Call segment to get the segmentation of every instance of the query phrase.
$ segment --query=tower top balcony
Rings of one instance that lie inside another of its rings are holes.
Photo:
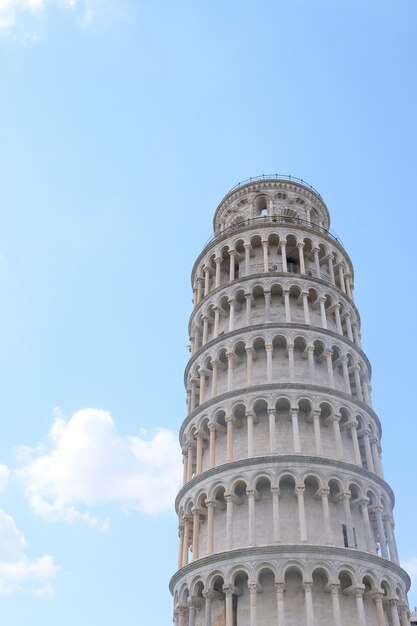
[[[263,175],[240,182],[227,193],[216,209],[213,222],[215,236],[230,228],[236,227],[256,218],[266,216],[275,217],[285,221],[302,221],[329,231],[330,217],[328,209],[320,195],[314,188],[303,180],[290,176],[275,174],[273,175]]]

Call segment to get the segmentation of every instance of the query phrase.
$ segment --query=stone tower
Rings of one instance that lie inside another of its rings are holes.
[[[409,613],[406,596],[410,582],[407,574],[400,568],[394,534],[393,512],[394,495],[383,476],[380,453],[381,424],[371,405],[370,388],[371,366],[361,347],[360,317],[353,298],[353,267],[347,252],[329,228],[329,212],[319,193],[302,181],[290,177],[271,176],[248,180],[231,190],[217,207],[214,218],[214,235],[196,260],[192,273],[194,307],[190,319],[191,357],[184,373],[189,409],[179,432],[184,459],[184,484],[176,499],[180,539],[178,570],[171,580],[175,626],[409,626]]]

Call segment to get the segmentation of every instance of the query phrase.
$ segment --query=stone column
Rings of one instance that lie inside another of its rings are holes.
[[[214,320],[213,333],[213,337],[214,339],[218,337],[219,329],[220,314],[220,310],[218,306],[214,307]]]
[[[305,323],[306,325],[310,325],[310,318],[308,302],[308,292],[303,292],[302,294]]]
[[[226,507],[226,549],[231,550],[233,547],[233,516],[234,500],[235,496],[231,493],[225,493]]]
[[[363,401],[363,397],[360,378],[360,368],[358,364],[355,364],[353,369],[354,373],[355,383],[357,396],[360,401]]]
[[[284,595],[285,585],[284,583],[277,583],[275,584],[277,595],[277,604],[278,622],[278,626],[286,626],[285,615]]]
[[[341,494],[341,498],[343,502],[346,525],[348,540],[349,547],[356,547],[354,538],[353,531],[352,515],[350,506],[351,492],[349,491],[345,491]]]
[[[188,444],[187,467],[187,482],[191,480],[193,475],[193,469],[194,461],[193,456],[194,456],[193,452],[193,448],[191,444],[192,443]]]
[[[233,593],[231,588],[223,586],[223,588],[225,595],[225,618],[226,616],[225,626],[233,626]]]
[[[327,349],[325,353],[326,359],[329,387],[334,389],[335,385],[334,378],[333,363],[332,359],[333,353],[333,351]]]
[[[330,488],[327,487],[320,490],[320,494],[322,501],[324,524],[326,541],[326,545],[333,545],[332,533],[331,528],[330,518],[329,503],[328,499],[330,494]]]
[[[348,337],[348,338],[352,343],[353,341],[353,336],[351,322],[351,316],[350,312],[348,312],[344,315],[345,323],[346,321],[346,326]]]
[[[228,301],[230,309],[229,310],[229,332],[232,332],[234,329],[234,319],[235,307],[235,303],[233,299],[228,300]]]
[[[227,391],[231,391],[233,388],[233,359],[234,355],[233,352],[228,352],[226,354],[228,365],[228,372],[227,387]]]
[[[323,329],[327,329],[328,328],[327,323],[326,313],[325,306],[325,299],[324,297],[320,297],[319,299],[321,316],[321,320]]]
[[[289,293],[289,289],[284,289],[283,292],[284,296],[285,312],[285,319],[286,323],[291,323],[291,315],[290,304]]]
[[[246,326],[250,326],[251,324],[251,309],[252,297],[251,293],[245,293],[246,308],[245,315],[246,319],[245,320]]]
[[[365,530],[366,542],[367,550],[371,553],[375,554],[376,552],[375,543],[372,530],[371,528],[368,510],[369,500],[368,498],[364,498],[358,502],[361,510],[362,517]]]
[[[193,561],[199,559],[199,552],[200,530],[200,518],[201,510],[197,508],[193,508],[191,512],[193,516],[193,534],[192,547]]]
[[[182,565],[184,568],[188,563],[189,546],[190,536],[190,521],[188,516],[184,516],[184,521],[183,542]]]
[[[317,278],[321,279],[321,271],[319,257],[319,250],[316,246],[312,251],[314,255],[314,260]]]
[[[340,304],[336,304],[335,307],[335,315],[337,330],[338,333],[343,336],[343,330],[341,321],[340,310]]]
[[[251,248],[250,244],[246,243],[245,245],[244,243],[245,255],[245,276],[249,276],[250,274],[250,248]]]
[[[201,277],[197,277],[197,300],[196,305],[200,304],[202,297],[202,279]]]
[[[185,626],[186,620],[187,608],[182,606],[180,607],[179,608],[179,616],[178,625],[181,626]]]
[[[364,401],[370,406],[372,406],[370,393],[369,384],[367,379],[365,375],[362,375],[361,378]]]
[[[295,381],[295,373],[294,352],[294,345],[288,345],[287,347],[289,363],[289,367],[290,381],[293,382]]]
[[[257,594],[258,590],[256,582],[249,582],[248,585],[250,597],[250,626],[258,626],[257,621]]]
[[[254,449],[253,426],[253,412],[248,410],[245,414],[247,421],[247,429],[248,443],[247,441],[248,449],[248,457],[252,457],[254,453]]]
[[[282,266],[283,272],[287,272],[288,271],[287,267],[286,250],[286,240],[281,240],[280,245],[281,243],[281,250]]]
[[[203,433],[199,431],[196,434],[197,443],[196,450],[196,475],[197,475],[201,474],[202,470],[202,465],[203,443]]]
[[[208,319],[206,315],[203,318],[203,340],[201,345],[203,346],[207,343],[208,331]]]
[[[249,518],[248,522],[249,536],[249,546],[256,546],[255,529],[255,489],[245,489],[248,497],[248,510]]]
[[[362,434],[362,440],[363,438],[366,459],[367,465],[367,469],[372,472],[375,472],[375,469],[373,463],[371,448],[370,446],[369,431],[365,430],[363,430],[361,434]]]
[[[202,369],[200,371],[200,384],[199,401],[199,405],[203,404],[205,401],[205,394],[206,374],[206,370]]]
[[[279,496],[280,492],[279,485],[275,487],[271,487],[272,500],[273,510],[273,534],[275,543],[280,543],[280,527],[279,504]]]
[[[343,357],[342,360],[342,365],[344,381],[345,389],[346,393],[351,394],[351,388],[350,384],[348,368],[347,357]]]
[[[270,271],[269,270],[268,263],[268,242],[266,241],[262,241],[263,255],[263,263],[264,267],[263,271],[266,272]]]
[[[235,279],[235,252],[236,251],[233,250],[229,251],[230,266],[229,264],[229,280],[232,281]]]
[[[338,459],[343,460],[344,456],[343,452],[343,448],[340,429],[340,424],[341,416],[338,414],[334,414],[333,417],[333,425],[335,437],[336,447]]]
[[[335,278],[333,262],[334,264],[334,258],[332,254],[330,254],[328,260],[328,266],[330,278],[331,282],[335,285]]]
[[[357,422],[352,420],[352,421],[348,423],[349,428],[350,426],[351,437],[353,445],[355,462],[357,465],[362,466],[362,462],[361,457],[359,444],[358,440],[357,431],[358,426]]]
[[[378,531],[380,547],[381,549],[382,557],[386,559],[390,559],[389,558],[387,547],[387,544],[384,527],[382,517],[382,506],[376,506],[373,508],[376,518]]]
[[[270,383],[273,381],[272,368],[272,344],[265,344],[266,355],[267,359],[267,382]]]
[[[185,447],[183,450],[182,448],[183,462],[183,483],[184,485],[187,481],[187,475],[188,455],[188,451]]]
[[[214,423],[210,422],[208,426],[210,434],[209,445],[209,469],[215,467],[216,463],[216,427]]]
[[[212,596],[212,592],[208,591],[207,592],[203,592],[203,594],[205,601],[205,619],[204,626],[211,626],[211,612]]]
[[[334,626],[342,626],[341,617],[339,598],[339,592],[340,584],[330,584],[331,590],[332,600],[333,614]]]
[[[354,343],[359,347],[361,347],[361,343],[359,333],[358,327],[358,323],[354,322],[353,324],[352,322],[352,328],[354,339]]]
[[[366,621],[363,602],[364,586],[358,586],[354,591],[355,595],[357,611],[358,619],[358,626],[367,626]]]
[[[266,290],[264,291],[265,309],[265,321],[266,323],[271,321],[271,302],[270,291]]]
[[[299,525],[300,535],[300,543],[307,543],[307,533],[305,512],[304,497],[305,489],[304,485],[296,485],[295,492],[297,496],[298,502]]]
[[[377,590],[372,595],[376,608],[377,615],[378,621],[378,626],[386,626],[386,622],[384,612],[383,606],[383,602],[384,592],[381,590]]]
[[[191,412],[195,410],[196,406],[196,381],[195,379],[191,379],[191,403],[190,401],[191,407],[190,405]]]
[[[298,408],[296,409],[291,409],[290,413],[292,422],[293,439],[294,445],[294,454],[301,454],[300,439],[299,433],[298,414]]]
[[[204,270],[204,296],[207,296],[209,292],[209,286],[210,270],[207,266]]]
[[[352,289],[351,284],[351,275],[350,273],[346,273],[345,276],[346,289],[348,297],[351,299],[353,299]]]
[[[178,531],[179,539],[179,544],[178,565],[178,569],[181,569],[183,565],[184,535],[184,524],[180,523]]]
[[[217,361],[213,359],[211,360],[212,370],[212,380],[211,393],[211,397],[213,398],[217,396],[217,391],[218,371],[218,361]]]
[[[227,416],[225,420],[226,421],[227,431],[227,461],[230,462],[233,460],[233,435],[235,418],[232,416]]]
[[[206,505],[208,513],[207,514],[207,549],[206,554],[209,555],[213,553],[214,545],[214,512],[216,504],[215,500],[206,500]]]
[[[343,263],[339,263],[338,267],[339,273],[340,287],[343,292],[346,293],[345,283],[344,280]]]
[[[276,417],[275,408],[268,408],[269,428],[269,442],[270,454],[276,454],[277,450],[276,439],[276,422],[275,424]]]
[[[315,371],[314,350],[314,345],[308,345],[306,349],[307,351],[309,370],[310,380],[313,384],[315,380]]]
[[[370,441],[372,456],[373,460],[374,468],[377,474],[383,479],[383,475],[381,462],[379,454],[379,450],[378,441],[374,436]]]
[[[385,526],[390,556],[391,560],[399,565],[399,557],[395,539],[393,531],[393,519],[391,515],[387,514],[387,515],[383,516],[383,521],[385,522]]]
[[[319,457],[323,455],[322,441],[321,434],[320,419],[321,411],[319,410],[314,410],[313,413],[314,430],[315,436],[315,441],[316,453]]]
[[[306,618],[306,626],[314,626],[314,613],[312,597],[312,582],[305,582],[303,585],[305,596]]]
[[[398,613],[397,604],[397,599],[395,598],[390,598],[389,603],[390,609],[393,626],[401,626]]]
[[[253,385],[253,350],[251,347],[247,348],[246,347],[247,363],[247,383],[248,387]]]
[[[220,286],[221,280],[221,257],[217,257],[213,260],[215,260],[216,267],[215,280],[215,288],[217,288]]]
[[[409,612],[407,604],[404,603],[399,606],[400,610],[401,622],[401,626],[409,626],[410,622],[409,617]]]
[[[297,244],[297,246],[299,253],[299,259],[300,271],[301,275],[306,273],[305,266],[304,254],[303,252],[304,244],[305,243],[301,242]]]

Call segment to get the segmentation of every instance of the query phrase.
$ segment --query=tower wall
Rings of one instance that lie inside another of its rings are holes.
[[[308,626],[404,626],[409,623],[406,595],[410,580],[399,565],[393,522],[394,495],[384,479],[381,458],[381,424],[371,405],[371,366],[361,347],[360,316],[353,299],[354,275],[352,264],[340,241],[331,234],[329,212],[319,194],[299,181],[279,179],[261,180],[238,186],[221,201],[214,218],[214,236],[199,256],[192,271],[193,307],[189,325],[191,353],[184,377],[187,394],[187,414],[179,431],[184,463],[184,484],[175,501],[179,520],[179,550],[178,571],[171,580],[175,626],[295,626],[304,623]]]

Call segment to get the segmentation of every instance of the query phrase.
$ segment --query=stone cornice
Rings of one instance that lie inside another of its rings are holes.
[[[369,405],[362,401],[345,392],[332,388],[304,383],[267,383],[250,387],[245,387],[221,394],[205,402],[189,414],[183,421],[180,428],[179,436],[180,444],[184,429],[195,416],[218,404],[224,403],[229,399],[231,399],[261,392],[281,391],[302,391],[305,393],[317,393],[335,397],[343,400],[354,405],[371,416],[378,428],[380,439],[382,434],[382,429],[380,421],[377,415]]]
[[[334,557],[349,561],[352,557],[355,561],[369,564],[370,569],[375,566],[390,570],[399,576],[405,582],[408,592],[411,582],[409,576],[400,566],[384,558],[352,548],[344,548],[321,545],[301,544],[287,544],[285,545],[270,545],[236,549],[218,553],[197,560],[184,567],[173,575],[169,584],[170,591],[173,595],[175,585],[183,578],[196,573],[208,565],[221,567],[224,563],[233,559],[245,560],[249,557],[259,557],[259,560],[270,560],[274,558],[281,559],[287,557],[293,557],[308,554],[311,558],[315,556],[319,559]]]
[[[388,494],[391,500],[392,509],[395,504],[395,497],[393,491],[386,481],[375,474],[357,465],[344,461],[310,455],[303,455],[299,454],[295,455],[274,455],[254,457],[247,458],[225,463],[205,471],[193,478],[180,489],[175,500],[175,509],[178,514],[179,502],[189,490],[211,478],[218,477],[230,470],[238,470],[242,468],[250,469],[257,466],[266,464],[275,466],[282,465],[293,467],[299,465],[309,465],[313,468],[320,466],[332,467],[356,474],[366,479],[370,479],[384,489]]]
[[[333,331],[316,326],[298,323],[274,322],[267,322],[260,324],[255,324],[243,327],[224,334],[206,343],[188,360],[184,373],[184,383],[186,387],[187,376],[190,369],[193,364],[205,351],[219,343],[227,344],[227,339],[262,330],[278,329],[299,330],[309,332],[313,332],[330,337],[350,347],[363,358],[368,368],[370,380],[372,375],[372,367],[366,355],[361,348],[347,338]]]

